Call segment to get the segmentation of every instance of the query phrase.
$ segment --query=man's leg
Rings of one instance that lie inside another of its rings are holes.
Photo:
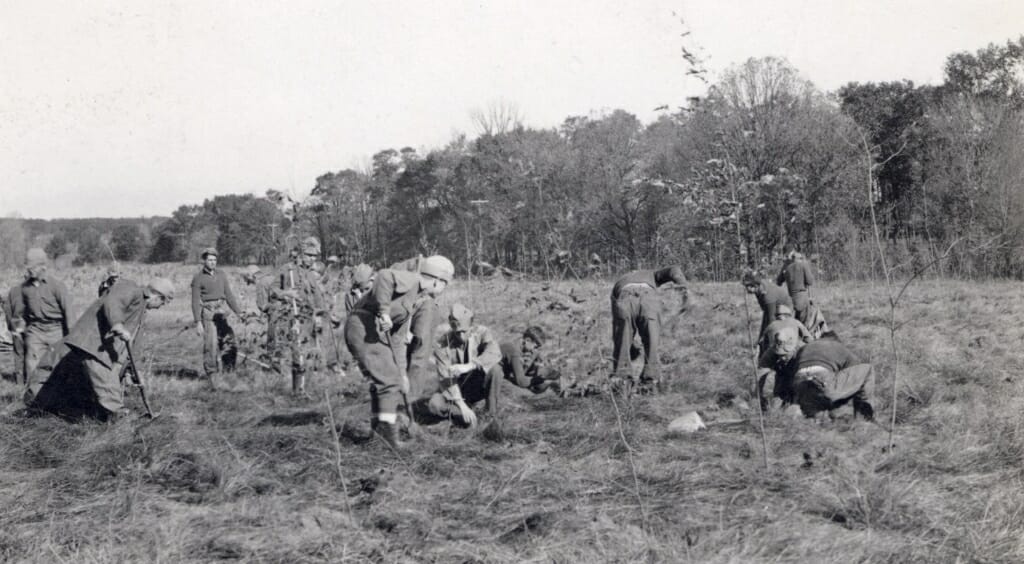
[[[645,354],[645,362],[640,379],[642,385],[648,387],[661,385],[660,360],[659,348],[660,344],[660,312],[661,304],[655,291],[647,290],[640,298],[640,310],[637,317],[637,323]]]
[[[59,343],[63,337],[60,325],[52,327],[29,326],[24,335],[25,353],[25,373],[24,375],[26,383],[42,358],[53,344]]]
[[[98,419],[105,420],[116,419],[125,410],[122,386],[118,376],[120,371],[120,365],[115,364],[112,368],[108,368],[93,358],[83,355],[82,368],[91,385],[92,391],[95,395],[95,401],[98,408],[96,414]]]
[[[377,422],[378,434],[393,447],[398,447],[397,417],[402,398],[400,383],[401,375],[392,350],[381,341],[376,329],[374,315],[364,312],[352,315],[346,323],[345,338],[349,350],[363,374],[371,382],[371,394],[377,398],[371,405],[371,414]]]
[[[203,336],[203,367],[205,375],[212,381],[214,376],[219,370],[218,338],[217,329],[213,320],[213,311],[203,308],[201,316],[204,331]]]
[[[809,299],[807,291],[801,291],[791,295],[793,303],[795,317],[802,323],[806,325],[808,320],[809,306]]]
[[[15,373],[19,383],[23,386],[27,385],[28,380],[25,363],[25,348],[23,336],[20,334],[12,334],[12,351],[14,362]]]
[[[875,416],[871,401],[873,397],[875,381],[872,366],[868,364],[858,364],[850,367],[837,373],[826,385],[826,393],[831,400],[835,402],[851,398],[855,413],[859,414],[870,420]]]
[[[630,358],[630,349],[634,339],[635,318],[638,308],[638,296],[627,293],[620,296],[618,300],[613,300],[612,306],[613,326],[613,376],[626,380],[632,380],[632,364]]]

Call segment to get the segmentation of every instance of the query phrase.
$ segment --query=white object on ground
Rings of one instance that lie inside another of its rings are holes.
[[[704,422],[696,411],[691,411],[675,419],[669,424],[668,429],[671,432],[679,432],[692,433],[702,429],[706,429]]]

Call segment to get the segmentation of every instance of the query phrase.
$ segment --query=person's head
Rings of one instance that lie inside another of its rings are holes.
[[[155,309],[160,307],[172,300],[174,295],[174,289],[173,284],[168,278],[154,278],[147,284],[146,301],[146,305],[147,309]]]
[[[327,264],[332,267],[336,265],[340,262],[338,257],[335,255],[330,255],[327,259]]]
[[[776,307],[775,319],[778,320],[789,319],[794,317],[794,312],[792,308],[784,304],[781,304]]]
[[[315,237],[308,237],[303,240],[301,247],[300,263],[302,267],[313,268],[320,255],[320,241]]]
[[[529,326],[524,332],[522,336],[521,351],[524,353],[534,352],[542,346],[546,338],[545,333],[541,327],[537,326]]]
[[[451,332],[456,342],[462,343],[466,343],[466,335],[473,325],[474,313],[462,304],[457,303],[452,306],[450,310],[448,319]]]
[[[246,268],[242,276],[246,284],[250,285],[255,284],[259,275],[261,271],[259,267],[254,264],[249,264]]]
[[[795,356],[803,344],[798,332],[795,328],[787,327],[782,329],[777,333],[774,342],[774,352],[780,360],[787,361]]]
[[[422,260],[419,268],[420,282],[420,286],[422,290],[432,297],[440,295],[451,281],[454,275],[454,265],[450,260],[443,256],[437,255],[433,255]]]
[[[352,274],[352,289],[364,292],[370,289],[374,280],[374,272],[372,267],[364,263],[361,263],[354,268]]]
[[[201,258],[203,262],[204,267],[208,269],[214,269],[217,265],[217,252],[215,248],[211,247],[203,250],[201,254]]]
[[[28,250],[25,263],[27,280],[40,280],[45,277],[47,269],[48,258],[44,250],[39,248],[33,248]]]
[[[785,258],[790,261],[794,260],[798,254],[798,251],[795,245],[788,242],[784,247],[783,253]]]
[[[742,283],[748,294],[757,294],[762,291],[762,281],[764,277],[763,273],[753,270],[748,270],[744,272],[742,279]]]
[[[107,280],[111,282],[117,281],[120,277],[120,273],[119,268],[115,265],[111,265],[107,270]]]

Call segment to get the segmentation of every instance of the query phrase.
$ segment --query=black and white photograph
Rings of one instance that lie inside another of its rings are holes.
[[[0,563],[361,563],[384,564],[594,563],[1024,563],[1024,3],[1012,0],[618,0],[94,0],[2,0],[0,24]]]

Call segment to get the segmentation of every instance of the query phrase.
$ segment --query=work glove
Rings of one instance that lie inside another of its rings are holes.
[[[475,413],[464,400],[460,399],[455,401],[455,405],[459,411],[459,417],[464,425],[470,428],[474,428],[477,426],[478,420]]]
[[[389,331],[393,327],[393,323],[389,315],[385,313],[379,313],[376,318],[377,328],[379,332],[385,332]]]

